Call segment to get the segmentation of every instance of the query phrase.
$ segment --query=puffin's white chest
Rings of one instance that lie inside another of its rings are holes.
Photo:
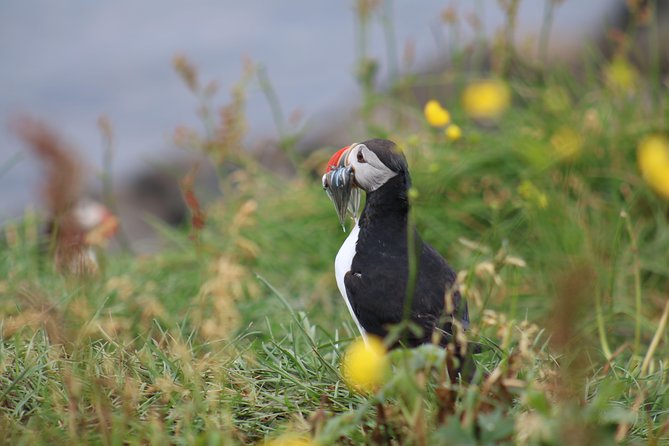
[[[351,315],[365,341],[366,341],[366,332],[360,324],[352,308],[352,306],[347,295],[344,279],[345,276],[351,269],[352,262],[356,252],[356,246],[360,229],[356,220],[356,223],[353,229],[342,245],[335,258],[335,273],[337,285]]]

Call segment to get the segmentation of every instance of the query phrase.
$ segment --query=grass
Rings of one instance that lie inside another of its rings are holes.
[[[642,136],[669,131],[669,104],[665,74],[639,71],[633,85],[617,85],[606,60],[590,53],[576,75],[560,67],[533,67],[529,73],[506,72],[511,51],[506,47],[498,73],[513,91],[513,104],[499,119],[483,124],[469,118],[456,99],[466,81],[461,54],[439,78],[415,76],[399,80],[397,89],[379,93],[366,75],[363,117],[369,136],[389,137],[405,148],[417,194],[413,205],[419,230],[457,269],[470,306],[472,327],[467,336],[486,347],[476,358],[479,373],[470,385],[451,382],[446,372],[452,359],[447,351],[431,347],[390,353],[393,372],[388,382],[371,396],[349,389],[340,376],[339,363],[357,332],[337,292],[332,271],[333,258],[344,237],[330,204],[320,187],[320,166],[335,148],[326,148],[302,160],[291,146],[299,136],[282,127],[282,147],[299,174],[289,180],[273,176],[240,150],[244,127],[243,100],[252,75],[248,71],[219,115],[205,108],[207,135],[187,130],[189,147],[208,153],[219,168],[223,199],[207,207],[205,221],[179,230],[154,223],[169,247],[148,257],[122,252],[103,256],[99,273],[82,277],[60,274],[40,247],[40,220],[30,214],[6,228],[0,260],[0,429],[6,444],[100,443],[105,444],[248,444],[289,434],[302,435],[321,444],[645,444],[664,444],[669,438],[669,336],[666,329],[669,282],[669,202],[644,182],[636,164],[636,147]],[[464,133],[455,143],[423,121],[417,88],[440,98]],[[176,67],[208,108],[214,99],[198,87],[195,69],[182,57]],[[374,112],[382,109],[392,122],[376,119]],[[567,142],[577,149],[567,157],[561,151]],[[261,74],[262,88],[272,93],[268,78]],[[482,76],[475,68],[466,78]]]

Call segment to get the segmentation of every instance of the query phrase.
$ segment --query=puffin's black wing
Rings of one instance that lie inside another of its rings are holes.
[[[383,270],[375,268],[363,272],[352,270],[345,275],[344,280],[348,299],[355,314],[360,324],[367,333],[382,337],[386,336],[390,325],[399,324],[402,319],[405,287],[398,277]]]
[[[373,262],[353,262],[353,268],[344,278],[348,298],[359,322],[368,333],[383,337],[387,334],[389,326],[400,323],[402,319],[408,276],[407,256],[391,252],[387,252]],[[418,239],[421,254],[410,320],[422,328],[423,334],[419,337],[411,335],[407,340],[409,345],[414,346],[431,341],[432,333],[437,327],[445,332],[442,344],[448,342],[451,332],[451,315],[444,315],[446,291],[454,285],[456,277],[455,273],[437,251]],[[466,302],[462,302],[460,292],[454,291],[453,296],[455,315],[466,328],[469,322]],[[366,266],[365,271],[356,271],[355,266],[362,264]],[[359,257],[355,260],[364,260]]]
[[[427,243],[422,243],[422,247],[415,296],[414,313],[423,311],[439,316],[432,327],[427,327],[430,332],[437,327],[452,335],[451,320],[458,319],[465,329],[469,327],[469,317],[467,303],[462,298],[460,293],[456,288],[456,273],[436,250]],[[451,310],[445,315],[447,296],[453,299]]]

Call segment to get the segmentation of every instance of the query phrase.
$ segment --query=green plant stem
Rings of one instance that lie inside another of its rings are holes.
[[[482,18],[485,17],[485,13],[484,2],[481,0],[476,0],[474,8],[478,17],[480,18],[480,26],[475,28],[474,43],[475,41],[474,48],[470,61],[470,70],[480,75],[485,71],[484,61],[485,61],[487,45],[483,20]]]
[[[638,355],[640,346],[641,328],[641,315],[642,293],[641,286],[640,265],[637,242],[628,213],[624,213],[623,216],[625,218],[627,231],[630,238],[631,247],[631,251],[633,258],[634,290],[635,296],[635,334],[633,351],[634,355]]]
[[[263,66],[257,66],[256,70],[256,74],[259,86],[269,105],[272,117],[280,140],[279,147],[285,154],[296,171],[301,172],[302,170],[298,155],[294,149],[294,145],[292,139],[288,133],[285,118],[276,92],[272,85],[268,76],[266,70]]]
[[[538,47],[539,52],[538,56],[545,69],[546,62],[548,57],[548,49],[551,31],[554,18],[555,4],[555,0],[545,0],[545,6]]]
[[[651,8],[651,20],[649,32],[650,72],[651,87],[655,93],[651,95],[655,109],[655,114],[658,118],[658,124],[661,128],[663,124],[662,102],[665,95],[662,94],[662,71],[661,62],[660,31],[658,8],[658,0],[651,0],[649,7]]]
[[[619,215],[619,217],[614,234],[612,250],[613,256],[611,260],[611,270],[608,290],[609,302],[609,311],[613,311],[613,299],[616,275],[616,266],[620,252],[620,243],[625,217],[622,216],[627,214],[623,210]]]
[[[283,138],[285,134],[285,121],[281,107],[279,103],[278,97],[270,81],[264,66],[258,65],[256,69],[256,74],[260,88],[264,95],[270,107],[271,114],[279,136]]]
[[[398,75],[398,65],[399,67],[397,52],[397,48],[393,15],[393,9],[394,5],[392,0],[385,0],[384,9],[381,18],[382,27],[384,34],[389,77],[392,83],[395,81]]]
[[[641,370],[641,376],[645,376],[648,370],[651,361],[656,349],[665,330],[669,316],[669,299],[665,304],[664,310],[659,323],[656,331],[646,354],[642,363]]]
[[[111,134],[107,135],[103,130],[102,134],[104,147],[103,154],[103,168],[101,177],[103,190],[102,191],[105,203],[111,212],[120,219],[120,213],[114,193],[113,170],[113,165],[114,149],[113,138]],[[122,249],[130,254],[134,253],[132,246],[126,233],[123,225],[119,223],[118,227],[117,238]]]
[[[607,338],[601,300],[601,292],[598,287],[596,291],[595,301],[596,307],[596,318],[601,347],[607,360],[607,361],[611,361],[612,355]]]
[[[505,32],[505,44],[502,63],[501,66],[501,75],[507,75],[515,53],[515,44],[514,39],[517,22],[517,13],[520,0],[509,0],[508,6],[506,10],[507,22]]]
[[[408,276],[405,301],[403,311],[403,323],[407,323],[410,319],[416,284],[418,269],[418,263],[416,246],[415,217],[411,205],[408,212],[407,231],[408,270]]]

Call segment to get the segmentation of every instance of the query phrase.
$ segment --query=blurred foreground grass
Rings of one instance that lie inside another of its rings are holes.
[[[662,185],[662,172],[669,178],[669,105],[666,74],[638,71],[623,50],[611,62],[590,54],[577,75],[558,68],[534,67],[519,74],[507,69],[513,62],[494,64],[497,76],[464,71],[460,63],[435,76],[402,78],[391,92],[378,93],[361,73],[365,101],[361,118],[369,136],[389,137],[403,147],[412,168],[416,216],[421,233],[455,266],[470,306],[472,327],[468,337],[486,346],[477,359],[479,374],[469,386],[448,380],[449,353],[432,347],[390,354],[392,375],[373,395],[350,390],[340,376],[340,359],[356,332],[334,284],[332,262],[343,237],[330,204],[320,186],[320,167],[336,148],[325,148],[303,159],[292,150],[296,137],[284,134],[280,144],[298,172],[292,179],[277,178],[242,151],[244,92],[254,74],[249,70],[220,114],[206,113],[207,134],[180,128],[176,142],[209,154],[219,168],[222,199],[206,208],[206,219],[188,228],[174,229],[155,223],[170,247],[148,257],[119,253],[103,257],[99,274],[85,277],[60,276],[39,246],[40,222],[33,214],[6,228],[0,259],[0,441],[10,444],[100,443],[105,444],[243,444],[275,438],[276,444],[612,444],[618,442],[661,444],[669,440],[669,337],[666,328],[669,305],[669,193]],[[188,86],[209,105],[209,88],[199,86],[195,69],[182,57],[174,62]],[[436,108],[423,117],[423,104],[412,93],[416,87],[439,99],[449,118]],[[649,139],[666,154],[644,162],[644,148]],[[492,51],[493,60],[511,56]]]

